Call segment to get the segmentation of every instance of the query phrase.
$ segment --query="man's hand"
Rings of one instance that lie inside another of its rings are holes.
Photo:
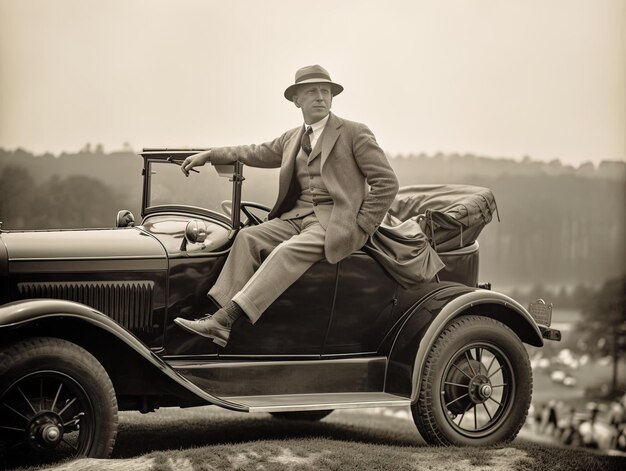
[[[185,159],[181,165],[181,171],[188,177],[190,172],[193,167],[202,166],[208,161],[210,160],[210,149],[190,156]]]

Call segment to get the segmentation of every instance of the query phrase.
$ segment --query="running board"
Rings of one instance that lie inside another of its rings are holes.
[[[411,406],[411,399],[382,392],[360,392],[358,393],[303,394],[250,396],[241,396],[223,397],[222,399],[248,408],[248,412],[279,412],[344,409],[358,408]]]
[[[218,397],[271,396],[295,396],[313,394],[320,396],[347,392],[354,393],[375,393],[384,391],[387,358],[383,356],[370,357],[308,360],[263,360],[253,361],[249,359],[222,359],[215,361],[195,361],[168,359],[168,364],[178,373],[203,390]]]

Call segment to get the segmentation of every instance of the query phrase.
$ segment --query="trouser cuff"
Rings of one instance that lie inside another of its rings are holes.
[[[249,319],[250,323],[254,324],[260,317],[262,313],[252,301],[243,293],[239,292],[233,297],[232,301],[236,303],[245,313]]]

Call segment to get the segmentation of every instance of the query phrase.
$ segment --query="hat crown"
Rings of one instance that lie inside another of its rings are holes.
[[[311,65],[300,68],[296,71],[295,78],[295,84],[299,83],[303,81],[308,81],[314,79],[319,79],[323,81],[331,81],[328,71],[319,65]]]
[[[284,92],[284,96],[287,100],[292,101],[294,93],[301,84],[316,83],[326,83],[330,85],[332,95],[335,96],[343,91],[343,86],[332,81],[327,70],[317,64],[303,67],[297,70],[295,77],[295,83],[289,86]]]

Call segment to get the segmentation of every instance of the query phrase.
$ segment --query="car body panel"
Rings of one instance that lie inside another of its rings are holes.
[[[518,303],[504,294],[456,284],[449,285],[427,297],[411,310],[394,340],[389,357],[389,362],[387,374],[385,392],[408,397],[415,402],[423,363],[433,344],[449,322],[455,318],[467,314],[476,314],[497,319],[512,329],[525,342],[534,346],[543,346],[542,335],[529,313]]]
[[[339,262],[337,288],[332,315],[324,347],[324,355],[331,356],[335,355],[375,353],[387,331],[393,326],[399,314],[399,310],[394,310],[394,302],[398,286],[382,269],[376,261],[363,252],[359,251]]]
[[[168,278],[168,260],[162,245],[151,235],[137,228],[122,229],[4,232],[0,235],[7,247],[9,272],[5,302],[37,298],[62,299],[78,302],[103,312],[138,337],[149,347],[157,349],[163,348]]]
[[[9,263],[12,271],[20,263],[35,261],[39,263],[46,261],[72,261],[115,260],[119,261],[143,259],[166,260],[164,249],[156,240],[137,228],[115,228],[117,229],[59,230],[33,231],[14,231],[2,233],[2,238],[7,247]]]
[[[113,335],[123,341],[125,345],[131,347],[135,354],[139,356],[162,373],[195,395],[210,403],[234,410],[245,410],[236,404],[224,401],[207,393],[177,373],[165,362],[158,356],[148,349],[143,343],[104,314],[81,304],[63,300],[46,300],[36,300],[18,301],[0,306],[0,332],[28,328],[28,324],[64,317],[77,318],[82,322],[91,324],[104,331]]]
[[[267,358],[276,356],[296,358],[300,357],[319,358],[322,352],[325,337],[331,317],[335,292],[337,266],[324,262],[319,262],[311,267],[303,276],[292,285],[266,310],[258,321],[252,326],[244,315],[235,322],[228,345],[220,351],[220,358],[245,357]],[[302,302],[308,299],[315,302]]]
[[[230,247],[232,241],[231,237],[232,229],[225,223],[206,216],[200,216],[180,211],[169,211],[148,216],[143,220],[141,228],[152,235],[161,242],[170,259],[178,258],[201,257],[214,254],[221,255]],[[185,230],[188,223],[193,220],[201,220],[206,224],[207,238],[202,244],[182,244],[185,239]]]

